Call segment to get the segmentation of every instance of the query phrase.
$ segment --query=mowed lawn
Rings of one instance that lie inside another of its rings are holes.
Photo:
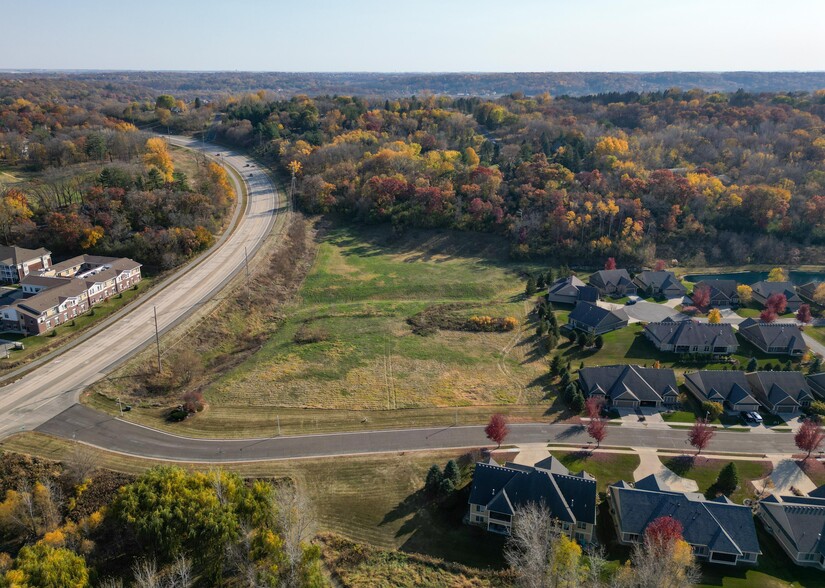
[[[462,233],[413,231],[398,240],[387,228],[345,228],[330,229],[320,243],[317,259],[300,292],[300,301],[286,311],[284,319],[258,353],[217,381],[205,393],[212,406],[232,405],[365,410],[478,405],[531,404],[540,401],[544,392],[538,380],[546,371],[546,362],[531,339],[534,328],[524,323],[534,302],[523,300],[524,279],[519,274],[525,267],[509,263],[502,241],[485,236]],[[445,312],[461,319],[476,315],[517,318],[520,326],[512,332],[489,333],[443,330],[424,336],[415,334],[407,319],[440,305],[451,305]]]

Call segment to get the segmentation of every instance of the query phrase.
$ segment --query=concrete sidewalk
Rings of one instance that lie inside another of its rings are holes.
[[[659,455],[655,450],[647,448],[634,448],[640,459],[640,464],[633,472],[634,482],[651,475],[658,475],[671,490],[678,492],[698,492],[699,490],[697,482],[677,475],[672,471],[664,466]]]

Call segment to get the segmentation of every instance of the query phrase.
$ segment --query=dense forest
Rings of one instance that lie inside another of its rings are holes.
[[[180,130],[213,118],[211,109],[162,96],[149,100],[127,89],[117,91],[80,83],[56,84],[52,81],[33,80],[29,83],[0,83],[0,244],[49,248],[57,258],[84,253],[133,257],[153,270],[170,268],[213,243],[213,235],[220,231],[236,195],[222,167],[201,159],[188,173],[176,168],[166,141],[141,131],[136,125]]]
[[[444,227],[501,233],[509,238],[514,256],[553,255],[562,260],[580,263],[615,255],[624,265],[639,266],[662,257],[692,264],[766,262],[800,263],[820,261],[825,237],[825,92],[753,95],[740,90],[732,94],[671,90],[651,93],[604,94],[575,98],[514,94],[498,99],[434,97],[376,100],[343,96],[268,100],[263,92],[229,100],[219,133],[222,141],[256,150],[288,172],[297,171],[299,204],[308,212],[334,212],[362,222],[390,222],[400,231],[407,226]]]
[[[664,91],[676,87],[684,89],[699,88],[709,92],[734,92],[740,89],[750,92],[781,92],[814,91],[825,87],[825,72],[610,72],[391,73],[351,72],[235,72],[79,71],[75,72],[24,72],[3,74],[12,79],[42,79],[102,84],[106,88],[141,88],[154,94],[170,93],[192,101],[196,96],[213,98],[263,89],[285,97],[301,94],[315,95],[334,94],[392,97],[433,94],[495,97],[517,92],[533,95],[548,92],[555,96],[582,96],[612,92],[647,92]]]

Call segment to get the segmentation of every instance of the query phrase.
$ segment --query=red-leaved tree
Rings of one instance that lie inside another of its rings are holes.
[[[655,271],[663,271],[666,269],[666,265],[665,261],[660,259],[656,261],[654,268]]]
[[[683,526],[679,521],[670,516],[663,516],[652,520],[645,529],[644,534],[644,540],[647,545],[657,551],[663,551],[667,549],[675,542],[683,539]]]
[[[609,257],[606,261],[604,267],[605,270],[615,270],[617,266],[616,265],[616,261],[614,257]]]
[[[807,452],[805,459],[807,460],[813,452],[817,450],[825,439],[825,431],[814,421],[810,419],[805,419],[795,435],[794,440],[796,445],[799,449]]]
[[[766,323],[771,323],[775,321],[778,317],[776,312],[769,308],[765,308],[760,314],[760,321]]]
[[[786,311],[787,305],[787,298],[784,294],[780,293],[776,293],[769,296],[766,302],[766,308],[774,311],[777,315],[781,315]]]
[[[710,306],[711,301],[710,288],[705,285],[701,285],[694,288],[691,298],[693,305],[703,310]]]
[[[505,416],[497,413],[492,415],[485,429],[485,433],[487,438],[497,443],[499,448],[505,439],[509,432],[509,427]]]
[[[602,398],[598,396],[590,396],[585,403],[585,407],[588,417],[592,419],[600,416],[602,407],[604,402]]]
[[[797,321],[804,324],[810,323],[812,319],[812,315],[811,310],[809,304],[802,304],[799,308],[796,317]]]
[[[713,427],[709,425],[707,421],[703,419],[697,419],[693,426],[688,433],[688,440],[690,444],[698,450],[696,455],[700,454],[703,449],[705,449],[715,434],[715,431]]]
[[[599,448],[601,442],[607,437],[607,420],[597,415],[595,418],[591,418],[588,424],[587,429],[588,435],[597,442],[597,448]]]

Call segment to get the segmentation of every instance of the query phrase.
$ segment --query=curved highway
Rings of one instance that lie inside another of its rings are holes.
[[[234,276],[244,269],[245,249],[251,257],[270,232],[281,206],[278,195],[267,174],[256,166],[252,160],[242,154],[182,137],[169,138],[170,143],[203,151],[213,156],[220,154],[219,160],[238,171],[247,187],[247,205],[237,225],[219,244],[158,286],[154,292],[135,302],[123,317],[70,348],[56,358],[30,371],[19,380],[0,388],[0,438],[22,431],[34,429],[75,404],[82,390],[99,379],[121,362],[130,357],[155,339],[154,308],[157,308],[158,325],[161,332],[170,329],[217,293]],[[230,174],[240,197],[237,179]]]

